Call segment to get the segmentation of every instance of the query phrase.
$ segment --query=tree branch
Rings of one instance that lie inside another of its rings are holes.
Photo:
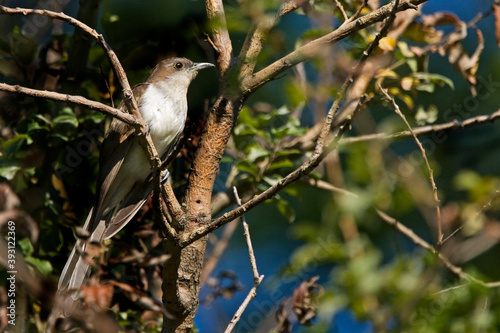
[[[407,0],[400,2],[396,8],[394,8],[394,1],[380,8],[373,12],[348,23],[344,24],[334,31],[324,36],[314,40],[304,45],[256,73],[243,80],[242,85],[242,90],[247,94],[249,94],[287,69],[294,66],[299,63],[310,59],[323,49],[344,38],[368,26],[381,21],[390,15],[393,9],[397,12],[409,9],[415,9],[421,4],[429,0]]]
[[[420,150],[428,171],[429,173],[429,177],[434,197],[436,208],[436,220],[438,232],[438,236],[437,245],[441,246],[443,240],[443,236],[441,218],[440,201],[438,196],[437,187],[433,175],[433,171],[428,160],[425,150],[422,145],[405,116],[404,116],[394,98],[389,95],[386,89],[385,89],[379,84],[377,85],[383,94],[392,104],[396,113],[404,122],[418,146]]]
[[[238,67],[240,67],[240,72],[239,74],[240,80],[250,76],[252,74],[255,67],[258,54],[262,51],[263,43],[269,32],[281,17],[295,10],[301,6],[307,1],[303,0],[287,0],[282,3],[278,12],[272,17],[265,16],[258,24],[253,24],[247,35],[238,57]]]
[[[124,70],[117,56],[104,39],[104,37],[95,30],[82,22],[74,18],[63,13],[50,11],[48,10],[20,8],[12,8],[0,5],[0,14],[5,14],[14,15],[18,14],[27,15],[39,15],[61,20],[81,29],[97,41],[98,44],[102,47],[112,66],[113,70],[119,81],[124,91],[123,93],[128,110],[139,120],[134,127],[138,133],[144,134],[146,132],[146,128],[136,102],[133,96],[132,91]]]
[[[381,217],[383,221],[393,226],[401,233],[407,237],[415,244],[427,250],[431,253],[437,256],[445,266],[449,270],[461,279],[468,280],[468,281],[478,283],[487,287],[500,287],[500,281],[496,282],[484,282],[463,271],[461,267],[456,266],[450,262],[450,260],[439,252],[438,250],[414,233],[413,230],[407,227],[397,220],[391,217],[380,210],[376,209],[377,214]]]
[[[490,122],[492,123],[500,117],[500,109],[488,115],[481,115],[465,119],[466,120],[454,120],[446,123],[435,125],[430,125],[413,128],[413,133],[418,136],[441,132],[450,129],[465,129],[465,128]],[[393,140],[412,136],[411,132],[407,130],[391,134],[383,133],[377,133],[345,138],[340,141],[340,145],[346,145],[356,143],[367,142],[379,140]]]
[[[248,224],[246,222],[244,216],[242,216],[242,221],[244,229],[244,233],[249,253],[249,257],[252,269],[253,274],[254,282],[253,286],[247,295],[245,299],[236,312],[228,326],[225,331],[225,333],[230,333],[233,329],[243,313],[252,299],[256,297],[256,290],[260,285],[265,275],[259,275],[250,235]],[[236,187],[233,187],[234,194],[238,205],[242,205],[241,199],[239,197]]]
[[[228,32],[227,27],[223,4],[221,0],[206,0],[205,2],[208,19],[211,21],[212,27],[212,38],[211,40],[216,49],[215,49],[218,54],[217,60],[219,72],[222,77],[231,64],[232,52],[232,43]]]
[[[188,234],[199,225],[210,221],[210,203],[212,189],[225,145],[230,135],[234,119],[234,103],[227,96],[236,91],[233,85],[228,84],[228,73],[232,60],[232,47],[230,38],[227,30],[222,0],[206,0],[205,3],[212,30],[210,40],[217,54],[216,62],[220,78],[220,94],[210,112],[196,152],[189,176],[185,197],[185,221],[182,234]],[[190,332],[199,302],[200,278],[206,246],[206,237],[186,245],[179,242],[167,242],[167,251],[173,257],[165,263],[163,271],[163,303],[170,315],[163,318],[163,332]]]
[[[111,107],[105,104],[91,100],[81,96],[63,94],[51,91],[33,89],[24,87],[17,85],[11,85],[4,83],[0,83],[0,90],[20,94],[37,98],[43,98],[56,101],[72,103],[78,105],[89,108],[114,117],[124,122],[133,127],[135,127],[138,123],[137,119],[131,115],[124,112],[116,108]]]
[[[355,115],[347,118],[345,123],[331,142],[327,146],[325,143],[329,135],[334,117],[348,89],[352,83],[354,77],[361,69],[373,50],[378,46],[379,42],[387,33],[389,27],[392,23],[399,7],[399,1],[395,0],[390,16],[380,31],[372,42],[365,51],[363,55],[341,87],[334,102],[327,115],[314,153],[312,157],[298,168],[269,188],[237,208],[224,214],[209,224],[202,226],[190,234],[181,235],[180,244],[187,245],[211,232],[221,226],[244,214],[248,210],[253,208],[274,196],[285,187],[295,182],[315,169],[319,164],[331,151],[337,147],[339,139],[349,127],[351,122]],[[364,99],[360,99],[360,104],[364,103]]]

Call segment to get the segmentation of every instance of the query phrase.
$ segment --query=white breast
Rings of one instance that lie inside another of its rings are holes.
[[[150,133],[156,148],[160,155],[164,152],[175,137],[183,130],[187,114],[187,101],[186,99],[187,89],[181,89],[185,91],[180,91],[179,87],[168,85],[168,81],[162,84],[149,85],[144,94],[140,100],[139,108],[146,124],[150,125]]]

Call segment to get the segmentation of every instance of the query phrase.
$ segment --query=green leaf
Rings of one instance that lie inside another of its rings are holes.
[[[275,175],[271,176],[267,176],[263,177],[263,179],[268,185],[272,186],[278,183],[282,178],[282,177],[278,175]]]
[[[292,112],[288,109],[288,107],[284,105],[277,109],[273,112],[272,116],[277,116],[275,115],[283,116],[288,115]],[[296,119],[294,118],[289,118],[292,119]]]
[[[26,131],[31,134],[33,132],[45,129],[46,131],[47,129],[48,128],[41,126],[38,122],[34,121],[32,121],[28,123]]]
[[[305,91],[301,85],[298,80],[294,80],[285,86],[285,90],[292,106],[296,107],[303,103],[306,99]]]
[[[435,84],[431,82],[423,82],[425,83],[421,83],[414,85],[415,89],[420,91],[424,91],[429,93],[433,93],[435,90]]]
[[[250,162],[246,160],[241,160],[243,161],[239,161],[236,165],[237,169],[243,172],[246,172],[256,177],[259,175],[259,170],[257,166],[253,163]]]
[[[431,73],[426,73],[421,72],[417,73],[414,73],[413,76],[414,78],[425,81],[430,81],[440,86],[447,85],[452,89],[454,90],[454,84],[452,80],[445,76],[439,74]]]
[[[305,223],[298,223],[293,226],[292,233],[293,237],[307,242],[315,242],[321,235],[321,231],[318,227],[316,223],[313,221],[308,221]]]
[[[32,117],[38,120],[39,122],[44,124],[48,126],[52,125],[51,124],[51,121],[41,114],[36,114]]]
[[[273,161],[269,167],[268,166],[268,170],[273,170],[285,168],[289,168],[294,166],[294,163],[289,159],[281,159],[277,161]]]
[[[94,82],[90,80],[87,80],[82,82],[80,86],[86,93],[86,94],[90,99],[99,101],[102,100],[102,93]]]
[[[77,128],[79,123],[77,118],[72,109],[68,107],[66,107],[61,111],[60,115],[53,119],[53,123],[56,124],[66,124],[71,126],[75,128]]]
[[[418,60],[415,58],[408,58],[406,62],[409,67],[410,67],[411,71],[415,73],[416,72],[418,71]]]
[[[24,142],[25,142],[29,145],[33,142],[32,138],[29,135],[25,134],[16,134],[13,138],[6,141],[2,144],[2,150],[5,151],[15,145],[20,145]]]
[[[56,138],[65,142],[69,141],[69,136],[64,134],[65,133],[54,132],[49,136],[52,138]]]
[[[294,221],[296,217],[295,211],[290,204],[286,200],[280,199],[275,198],[274,200],[277,208],[280,212],[290,223]]]
[[[33,253],[34,250],[30,240],[27,238],[21,238],[17,243],[21,249],[24,256],[26,257],[30,257]]]
[[[298,119],[294,118],[288,118],[286,123],[285,125],[278,128],[271,128],[271,132],[276,139],[279,140],[287,136],[291,136],[292,135],[297,136],[301,135],[305,132],[305,128],[301,128],[300,126],[300,122]]]
[[[234,162],[234,158],[228,155],[224,155],[221,159],[221,164],[225,163],[230,164],[232,164]]]
[[[270,154],[271,153],[258,145],[253,145],[249,150],[247,154],[247,160],[251,162],[255,162],[259,159],[263,158],[264,157],[268,157]]]
[[[301,155],[302,153],[303,152],[298,149],[287,149],[283,150],[279,150],[275,152],[275,156],[278,157],[293,155]]]
[[[20,166],[3,166],[5,167],[0,167],[0,176],[10,181],[12,181],[14,178],[16,174],[21,168]]]
[[[26,131],[29,135],[33,132],[44,130],[46,131],[50,131],[51,129],[52,124],[50,120],[49,120],[44,116],[40,114],[35,114],[30,117],[30,118],[26,120],[29,121],[26,128]]]
[[[238,124],[245,124],[254,126],[257,124],[254,120],[251,114],[251,111],[249,107],[243,107],[239,114],[238,119]]]
[[[27,256],[26,261],[30,263],[34,266],[45,276],[47,276],[52,273],[53,269],[53,268],[50,262],[46,260],[42,260],[34,257],[28,257]]]
[[[260,130],[256,128],[250,124],[240,124],[236,126],[234,130],[234,134],[239,136],[248,135],[256,135],[268,138],[267,132]]]
[[[421,126],[426,124],[427,123],[433,123],[437,120],[438,112],[438,108],[434,105],[430,105],[426,111],[423,106],[419,106],[419,107],[415,115],[415,119],[417,123],[417,124]]]

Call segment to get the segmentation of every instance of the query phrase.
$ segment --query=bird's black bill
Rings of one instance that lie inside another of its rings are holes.
[[[192,68],[192,69],[196,70],[200,70],[205,68],[214,67],[215,67],[215,65],[211,63],[195,63]]]

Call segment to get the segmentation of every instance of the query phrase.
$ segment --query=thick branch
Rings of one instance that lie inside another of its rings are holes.
[[[394,1],[373,12],[348,23],[344,24],[334,31],[324,36],[310,42],[290,53],[253,75],[246,78],[242,83],[242,90],[249,94],[287,69],[314,56],[324,48],[366,27],[383,20],[389,16],[394,6]],[[402,11],[413,8],[429,0],[407,0],[402,2],[395,8],[396,12]]]
[[[187,186],[185,198],[186,222],[184,232],[189,234],[201,224],[210,221],[210,205],[211,193],[223,151],[231,132],[234,121],[234,105],[226,97],[229,93],[227,72],[230,67],[232,58],[232,47],[226,25],[222,0],[206,0],[207,15],[211,22],[212,29],[211,42],[217,54],[217,66],[221,80],[220,96],[217,100],[208,117],[192,167]],[[197,241],[190,244],[179,244],[179,242],[167,242],[167,251],[173,257],[165,263],[163,271],[163,303],[171,316],[164,316],[162,332],[190,332],[198,304],[198,296],[200,288],[200,280],[206,244],[206,238],[199,237]]]
[[[207,16],[212,25],[212,42],[218,55],[217,60],[219,72],[221,76],[225,73],[231,64],[232,52],[232,45],[227,28],[223,4],[221,0],[206,0],[206,6]]]

